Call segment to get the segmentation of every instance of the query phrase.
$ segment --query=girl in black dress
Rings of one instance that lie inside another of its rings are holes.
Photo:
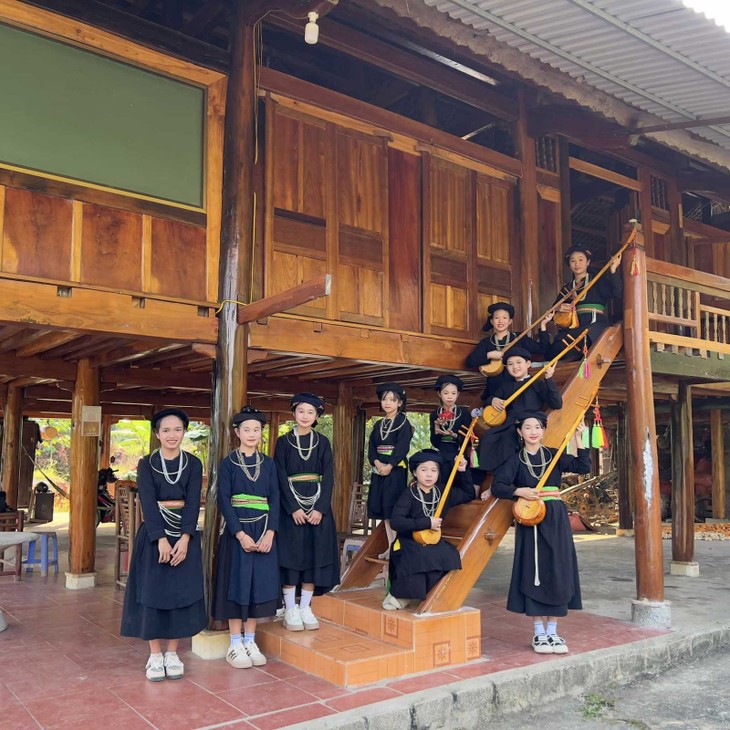
[[[376,393],[385,416],[373,424],[368,447],[368,458],[372,466],[372,471],[367,503],[368,515],[370,519],[383,519],[389,546],[392,542],[396,534],[391,527],[390,518],[395,503],[406,487],[407,481],[407,466],[406,461],[413,433],[412,425],[405,415],[407,399],[404,389],[395,382],[377,385]],[[379,558],[387,560],[387,549]]]
[[[562,453],[553,469],[549,466],[557,450],[543,446],[542,441],[547,423],[547,416],[538,410],[518,414],[516,421],[518,433],[524,446],[496,472],[490,493],[497,498],[515,500],[521,496],[529,500],[541,499],[545,502],[546,514],[544,520],[531,528],[516,524],[513,570],[508,596],[507,610],[533,617],[534,623],[533,650],[538,653],[564,654],[568,652],[567,644],[557,633],[557,618],[566,616],[568,610],[580,610],[582,606],[577,560],[567,508],[560,498],[559,493],[563,471],[587,475],[591,467],[588,449],[579,448],[577,458]],[[535,488],[547,469],[551,469],[545,485],[539,494]],[[577,429],[578,437],[587,428],[582,422]]]
[[[236,669],[267,664],[255,641],[257,619],[275,615],[280,595],[279,565],[275,539],[279,521],[279,485],[274,461],[258,451],[266,418],[262,412],[247,406],[233,417],[232,426],[241,446],[223,459],[218,470],[218,504],[226,525],[220,538],[218,551],[216,581],[213,598],[212,615],[216,620],[228,620],[231,640],[225,660]]]
[[[440,406],[430,413],[430,439],[432,446],[441,453],[444,460],[449,463],[453,462],[460,449],[463,439],[459,434],[460,429],[469,427],[471,420],[470,412],[467,408],[457,405],[457,400],[464,386],[463,380],[453,375],[440,375],[434,386],[439,396]]]
[[[313,430],[317,419],[324,411],[324,402],[312,393],[299,393],[292,398],[291,406],[296,426],[291,431],[277,440],[274,458],[277,469],[280,494],[280,516],[277,543],[285,610],[283,626],[290,631],[317,630],[319,625],[311,607],[312,596],[329,592],[340,580],[337,534],[331,504],[334,480],[331,445],[327,438]],[[297,586],[301,586],[300,603],[296,604]]]
[[[137,471],[137,485],[143,512],[143,521],[136,535],[125,596],[120,635],[149,640],[150,656],[146,666],[147,680],[179,679],[183,677],[184,667],[177,654],[179,639],[197,634],[207,626],[207,616],[203,596],[201,541],[197,529],[202,483],[202,464],[198,458],[182,450],[181,445],[190,419],[181,409],[171,408],[159,411],[152,417],[151,425],[161,444],[158,450],[140,460]],[[163,659],[162,640],[167,640],[167,649]]]
[[[409,468],[415,479],[400,496],[394,507],[391,523],[396,535],[391,546],[389,568],[390,590],[382,604],[385,610],[395,610],[405,608],[412,599],[423,600],[434,585],[449,571],[462,569],[459,551],[444,538],[434,545],[421,545],[414,540],[413,531],[440,528],[445,514],[451,507],[474,500],[475,493],[471,475],[465,459],[461,459],[457,475],[447,498],[441,517],[434,517],[444,486],[453,466],[453,459],[447,462],[439,451],[427,449],[415,453],[409,460]]]

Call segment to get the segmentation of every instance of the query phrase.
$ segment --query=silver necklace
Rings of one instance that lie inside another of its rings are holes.
[[[180,449],[178,460],[178,470],[172,473],[175,478],[171,478],[170,473],[167,468],[165,459],[163,457],[159,449],[157,449],[154,453],[159,454],[162,467],[162,470],[157,469],[152,462],[152,458],[150,458],[150,465],[155,472],[163,474],[163,476],[168,483],[173,485],[178,483],[184,470],[186,469],[188,462],[187,453]]]
[[[392,419],[385,417],[380,420],[379,428],[381,440],[385,441],[389,437],[390,433],[397,431],[404,425],[407,419],[404,416],[403,420],[399,426],[395,427],[396,420],[399,414],[397,413]]]
[[[490,341],[497,351],[501,351],[505,349],[510,342],[510,333],[508,332],[503,338],[499,338],[496,334],[491,334]]]
[[[261,466],[264,460],[262,455],[258,452],[256,452],[257,459],[255,463],[249,466],[245,462],[245,455],[237,449],[229,455],[229,457],[233,463],[240,467],[247,479],[252,482],[256,482],[260,476]],[[255,468],[252,474],[250,470],[250,466]]]
[[[290,433],[294,435],[294,441],[288,440],[295,448],[303,461],[308,461],[319,443],[319,439],[314,431],[310,431],[310,443],[309,447],[302,448],[299,435],[295,427]]]
[[[542,478],[548,465],[551,463],[551,455],[548,449],[540,445],[538,453],[540,460],[540,464],[533,464],[530,459],[530,454],[525,447],[522,449],[519,456],[520,460],[526,467],[529,473],[533,478],[538,480]]]
[[[437,415],[437,420],[441,420],[440,429],[448,431],[452,431],[460,412],[458,406],[454,406],[452,411],[449,411],[454,415],[449,419],[442,419],[442,413],[447,412],[443,405],[439,407]]]
[[[437,506],[440,500],[441,494],[440,490],[435,485],[428,495],[424,494],[417,484],[411,485],[411,494],[421,505],[424,516],[431,518],[434,516]],[[430,499],[426,500],[426,496],[430,496]]]

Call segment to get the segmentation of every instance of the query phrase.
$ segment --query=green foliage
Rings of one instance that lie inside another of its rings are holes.
[[[35,461],[47,476],[63,489],[68,490],[70,478],[70,443],[71,423],[70,419],[35,419],[41,427],[46,426],[51,426],[57,430],[59,436],[50,440],[41,440],[38,445],[35,456]],[[36,468],[33,478],[34,482],[46,480],[42,473]]]
[[[583,716],[588,719],[594,719],[598,717],[604,709],[608,709],[613,708],[615,703],[613,699],[607,698],[597,694],[590,694],[585,696],[582,711]]]

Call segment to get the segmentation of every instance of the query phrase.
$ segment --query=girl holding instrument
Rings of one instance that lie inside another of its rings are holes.
[[[621,253],[612,258],[605,274],[593,284],[595,273],[590,270],[592,252],[584,244],[570,246],[564,258],[573,275],[572,279],[564,284],[556,298],[556,302],[572,292],[571,297],[557,307],[556,316],[557,334],[547,354],[551,358],[570,341],[570,337],[575,337],[587,327],[589,331],[586,345],[590,346],[610,324],[605,310],[612,299],[621,297],[623,292],[623,281],[618,269],[621,262]],[[561,320],[561,314],[567,319],[575,308],[575,316],[567,327]],[[590,284],[590,290],[574,305],[575,300]],[[567,359],[580,359],[580,352],[568,354]]]
[[[491,362],[503,362],[504,351],[519,336],[511,331],[511,327],[515,314],[514,306],[505,302],[495,302],[487,308],[488,318],[482,329],[489,334],[483,338],[467,357],[465,362],[467,367],[477,369]],[[540,342],[526,336],[520,340],[520,346],[532,355],[541,355],[547,352],[550,342],[546,329],[547,321],[540,323]],[[504,371],[486,379],[485,389],[481,396],[483,401],[490,401],[497,388],[503,381],[506,376]]]
[[[226,523],[219,540],[216,579],[212,602],[213,619],[228,621],[231,642],[225,660],[236,669],[266,665],[266,659],[255,642],[256,620],[274,615],[280,602],[281,589],[275,536],[279,523],[279,488],[276,467],[271,458],[258,452],[266,419],[261,411],[247,406],[233,416],[232,426],[240,445],[221,461],[218,472],[218,501],[220,512]]]
[[[368,459],[372,466],[372,472],[367,504],[369,518],[384,520],[389,546],[396,535],[391,527],[390,520],[394,505],[407,486],[407,458],[414,429],[405,414],[407,399],[404,389],[396,383],[385,383],[377,386],[376,391],[384,417],[373,424],[368,447]],[[381,554],[381,559],[387,559],[388,552]]]
[[[293,397],[290,404],[295,423],[294,428],[276,441],[274,458],[278,475],[280,503],[279,531],[276,535],[285,612],[283,626],[290,631],[317,630],[319,625],[310,604],[314,594],[320,595],[328,592],[340,581],[337,533],[331,505],[334,480],[332,452],[329,440],[323,435],[313,430],[318,418],[324,411],[324,402],[313,393],[299,393]],[[299,606],[296,602],[296,591],[301,586]]]
[[[442,471],[449,474],[454,463],[445,460],[441,453],[433,449],[426,449],[413,454],[407,463],[415,479],[401,495],[394,506],[391,521],[395,536],[391,546],[389,568],[390,591],[381,605],[387,610],[404,609],[412,599],[423,600],[431,589],[447,571],[462,569],[458,550],[443,537],[436,544],[422,545],[416,542],[413,536],[414,531],[429,529],[440,529],[443,516],[449,508],[474,500],[475,494],[472,480],[465,458],[460,460],[456,477],[439,518],[435,516],[443,491]]]
[[[456,376],[447,374],[438,377],[434,387],[438,394],[440,405],[430,413],[430,439],[432,446],[441,453],[445,461],[452,462],[458,453],[463,439],[460,435],[460,431],[463,427],[468,429],[471,419],[469,410],[456,404],[464,385],[463,381]]]
[[[545,406],[555,411],[562,407],[562,396],[553,380],[555,364],[545,369],[545,377],[536,381],[506,407],[506,419],[503,425],[491,428],[479,439],[479,467],[486,471],[494,471],[519,449],[519,445],[514,428],[514,414],[527,410],[539,410]],[[519,389],[530,376],[531,354],[517,345],[509,350],[506,356],[506,371],[508,375],[497,389],[490,403],[497,411],[505,411],[505,401]]]
[[[591,467],[588,449],[579,448],[577,458],[563,454],[553,463],[557,450],[543,446],[542,442],[547,424],[547,416],[541,411],[525,411],[515,417],[516,429],[523,445],[519,452],[510,457],[496,472],[491,489],[493,497],[516,500],[521,497],[528,500],[543,499],[546,511],[543,521],[531,527],[516,525],[513,569],[507,604],[507,610],[532,617],[534,622],[533,650],[541,654],[564,654],[568,652],[567,644],[557,633],[558,618],[566,616],[568,610],[580,610],[582,605],[577,560],[567,508],[561,500],[559,491],[563,472],[588,474]],[[546,487],[539,492],[534,488],[547,471]],[[581,422],[576,429],[579,436],[587,427]]]
[[[125,595],[121,626],[121,635],[149,640],[150,654],[146,667],[146,678],[151,681],[183,678],[184,666],[177,654],[179,639],[193,636],[205,628],[208,622],[204,599],[201,542],[197,529],[202,483],[202,464],[198,458],[180,448],[189,423],[188,415],[182,409],[168,408],[153,414],[151,428],[160,441],[160,448],[139,461],[137,472],[138,491],[143,513],[143,521],[136,535]],[[167,639],[167,651],[162,655],[162,641]]]

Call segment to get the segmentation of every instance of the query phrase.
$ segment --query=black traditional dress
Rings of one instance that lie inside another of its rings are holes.
[[[421,490],[415,481],[401,494],[394,508],[391,518],[391,525],[398,535],[391,545],[389,569],[390,592],[395,598],[423,600],[434,585],[449,571],[462,569],[459,551],[444,538],[434,545],[421,545],[412,538],[413,531],[429,529],[431,525],[431,516],[437,507],[443,487],[440,479],[440,486],[426,493]],[[441,516],[444,517],[451,507],[471,501],[476,497],[470,471],[462,472],[458,472]]]
[[[212,604],[212,617],[218,620],[260,618],[274,615],[279,604],[281,592],[276,536],[269,553],[245,552],[235,535],[241,530],[257,543],[268,529],[278,533],[280,516],[278,476],[273,460],[267,456],[258,453],[249,457],[236,450],[221,461],[218,472],[218,505],[225,522],[225,528],[219,539],[216,581]]]
[[[535,616],[565,616],[568,609],[579,610],[582,606],[577,560],[567,508],[558,496],[551,496],[560,486],[563,472],[585,474],[590,472],[589,449],[579,449],[577,458],[563,454],[547,479],[545,497],[546,515],[543,521],[532,528],[516,524],[514,562],[507,604],[508,611]],[[542,463],[549,464],[557,449],[542,447],[542,451],[532,455],[522,450],[510,458],[496,473],[491,489],[493,496],[503,499],[515,499],[514,492],[517,487],[535,487],[539,481]]]
[[[405,415],[399,412],[393,419],[383,418],[374,423],[370,436],[368,450],[368,460],[373,466],[376,459],[385,464],[394,466],[389,475],[379,475],[373,468],[367,501],[368,515],[371,519],[390,519],[395,503],[407,485],[407,466],[406,461],[413,433],[412,425]]]
[[[463,438],[459,434],[460,429],[468,429],[472,419],[469,411],[462,406],[454,405],[451,410],[454,416],[441,426],[443,430],[452,431],[456,436],[440,434],[436,432],[436,421],[443,416],[445,409],[441,406],[430,413],[430,439],[432,446],[440,452],[448,466],[452,465],[463,443]]]
[[[551,345],[548,355],[551,359],[562,351],[570,340],[568,336],[578,337],[587,327],[588,331],[588,346],[595,342],[600,335],[610,324],[607,314],[607,307],[614,298],[621,298],[623,291],[623,280],[620,270],[613,274],[609,270],[591,287],[586,296],[576,306],[579,324],[577,328],[558,329],[557,335]],[[575,280],[571,280],[563,285],[555,301],[559,301],[575,287]],[[590,271],[575,291],[577,296],[593,280],[594,274]],[[580,355],[577,351],[565,356],[569,359],[579,359]],[[549,335],[544,339],[549,342]],[[566,302],[570,303],[571,299]]]
[[[182,463],[182,471],[177,482],[171,485],[164,472],[160,451],[140,459],[137,470],[137,482],[144,520],[139,527],[135,540],[126,589],[120,634],[148,640],[185,638],[192,636],[207,627],[207,615],[203,597],[203,583],[201,541],[197,529],[202,483],[202,464],[198,458],[186,452],[181,452],[181,459],[165,460],[166,475],[174,481]],[[159,562],[158,540],[165,536],[173,548],[182,533],[190,535],[186,558],[177,566]]]
[[[494,471],[519,449],[519,442],[515,427],[515,415],[523,411],[540,411],[548,408],[555,410],[562,408],[562,396],[552,378],[542,378],[534,382],[506,408],[506,421],[500,426],[490,428],[479,440],[479,467],[486,471]],[[513,377],[509,376],[497,390],[494,397],[505,400],[515,393],[528,378],[522,381],[516,381]]]
[[[495,361],[489,360],[488,353],[494,351],[502,351],[520,335],[510,332],[501,338],[494,333],[482,339],[468,356],[465,361],[466,366],[473,369],[477,369],[482,366]],[[510,377],[505,368],[500,374],[485,379],[485,387],[481,395],[482,402],[489,403],[495,395],[497,389]],[[526,336],[520,340],[518,346],[528,351],[536,360],[544,358],[550,345],[549,339],[546,344],[542,337],[540,342]]]
[[[314,583],[316,595],[326,593],[340,582],[337,533],[331,506],[334,479],[331,445],[326,437],[314,431],[297,438],[296,428],[277,440],[274,458],[277,470],[280,495],[280,516],[277,543],[279,557],[281,584],[297,586],[301,583]],[[308,524],[297,525],[290,515],[302,508],[307,513],[315,509],[323,514],[319,525]]]

